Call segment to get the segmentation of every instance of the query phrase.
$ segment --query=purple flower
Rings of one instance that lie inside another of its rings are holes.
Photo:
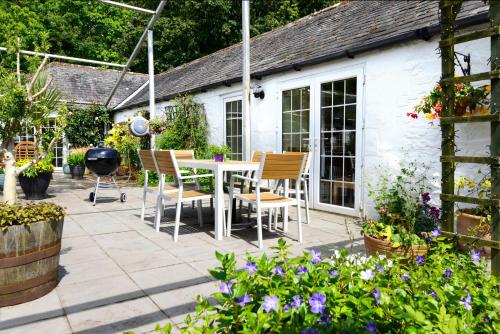
[[[381,295],[379,290],[375,288],[374,288],[372,293],[374,297],[376,304],[379,304],[380,302],[380,295]]]
[[[320,262],[321,262],[322,258],[321,257],[321,252],[313,250],[311,252],[312,258],[311,262],[313,263],[311,264],[316,264]]]
[[[448,279],[451,277],[452,271],[451,269],[446,269],[444,273],[445,278]]]
[[[277,266],[274,268],[275,274],[281,276],[282,278],[285,274],[285,273],[282,267],[278,265],[279,266]]]
[[[410,274],[408,273],[403,273],[405,274],[401,275],[401,278],[403,282],[405,282],[411,278]]]
[[[245,294],[239,297],[235,298],[235,302],[239,304],[241,306],[243,306],[251,302],[252,300],[248,294],[246,292]]]
[[[247,262],[245,266],[245,268],[251,276],[252,275],[257,271],[257,266],[255,262]]]
[[[302,297],[298,295],[296,295],[292,297],[292,301],[291,306],[294,308],[299,308],[301,305],[303,301]]]
[[[380,273],[385,274],[385,270],[384,267],[381,266],[377,264],[379,263],[375,263],[375,269],[379,271]]]
[[[323,295],[319,293],[314,293],[309,299],[309,303],[311,307],[310,310],[312,313],[319,314],[323,314],[325,307],[326,300],[326,296]]]
[[[224,293],[222,294],[230,295],[232,294],[232,290],[231,289],[233,285],[233,283],[231,282],[225,283],[227,282],[221,282],[220,288],[220,292]]]
[[[472,300],[472,298],[470,294],[467,295],[467,296],[462,299],[459,303],[464,306],[464,308],[468,311],[470,311],[472,308],[470,304]]]
[[[306,328],[308,329],[304,329],[299,333],[302,334],[317,334],[319,333],[318,330],[311,328]]]
[[[283,306],[283,311],[286,312],[288,312],[290,309],[290,305],[286,304]]]
[[[308,271],[306,267],[302,266],[299,265],[297,271],[298,274],[301,275],[307,273]]]
[[[440,300],[436,292],[434,291],[436,290],[431,289],[430,294],[430,295],[438,301]]]
[[[330,324],[332,320],[333,319],[326,314],[323,314],[321,318],[321,320],[322,324],[326,326]]]
[[[425,260],[424,256],[420,256],[420,255],[416,257],[416,263],[417,265],[421,265],[424,264]]]
[[[478,251],[473,251],[470,256],[472,260],[475,264],[478,264],[481,258],[480,252]]]
[[[262,305],[262,306],[267,314],[268,313],[272,310],[276,311],[278,310],[279,298],[276,296],[265,296],[264,298],[264,302]]]
[[[329,270],[331,271],[327,271],[327,272],[330,276],[334,278],[340,275],[339,274],[336,270]]]
[[[375,276],[372,270],[370,269],[369,269],[362,271],[360,274],[360,278],[363,280],[371,280]]]
[[[422,200],[424,203],[430,201],[431,199],[430,194],[427,192],[424,193],[420,196],[422,196]]]
[[[378,332],[378,330],[376,326],[376,323],[374,322],[368,322],[366,326],[365,325],[365,330],[370,333],[374,333]]]
[[[441,237],[441,230],[440,232],[437,228],[436,230],[434,230],[431,232],[431,236],[435,238],[439,237],[440,235]]]

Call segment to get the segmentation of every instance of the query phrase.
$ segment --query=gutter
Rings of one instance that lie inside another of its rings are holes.
[[[420,28],[397,35],[392,37],[356,47],[335,52],[330,54],[305,61],[257,72],[251,73],[251,78],[260,80],[262,77],[298,69],[308,66],[316,65],[321,63],[346,57],[351,59],[355,55],[400,43],[418,39],[428,40],[441,31],[440,23],[426,27]],[[241,82],[243,77],[240,76],[219,81],[192,89],[182,91],[164,96],[155,100],[159,102],[167,101],[174,98],[179,95],[190,93],[191,94],[199,93],[207,90],[213,88],[240,82]],[[463,28],[479,24],[488,22],[489,18],[488,11],[480,14],[459,19],[456,22],[457,28]],[[115,112],[142,106],[147,104],[147,101],[132,104],[120,109],[114,109]]]

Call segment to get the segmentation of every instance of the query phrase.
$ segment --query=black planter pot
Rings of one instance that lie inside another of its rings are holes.
[[[85,171],[85,166],[77,165],[75,166],[70,166],[70,172],[73,180],[74,179],[82,179]]]
[[[52,178],[52,173],[44,173],[40,174],[33,178],[26,177],[22,175],[19,176],[19,182],[22,189],[26,197],[26,199],[31,200],[43,199],[47,197],[47,193],[46,193]]]

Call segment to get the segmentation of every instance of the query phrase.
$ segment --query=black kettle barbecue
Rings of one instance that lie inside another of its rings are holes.
[[[118,190],[121,202],[126,202],[126,194],[122,192],[116,182],[115,176],[117,168],[120,166],[121,160],[120,154],[115,149],[103,147],[99,147],[90,149],[85,154],[85,166],[96,175],[97,179],[94,191],[89,194],[89,199],[94,205],[96,204],[97,194],[99,187],[103,188],[116,187]],[[111,178],[112,182],[102,182],[101,177],[107,177]]]

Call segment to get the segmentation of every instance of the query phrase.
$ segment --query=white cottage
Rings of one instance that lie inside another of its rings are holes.
[[[395,169],[401,159],[416,160],[429,164],[431,174],[437,178],[435,192],[439,191],[440,163],[440,129],[437,122],[433,127],[425,120],[414,120],[406,116],[440,78],[438,1],[346,1],[251,39],[251,73],[253,93],[251,99],[251,149],[267,151],[313,151],[309,196],[312,208],[356,216],[368,209],[367,184],[386,168]],[[234,159],[242,156],[241,105],[241,44],[237,44],[155,76],[156,112],[161,114],[177,94],[191,93],[205,108],[209,122],[211,143],[229,145]],[[478,150],[488,153],[489,127],[485,125],[468,125],[458,129],[458,140],[462,155],[478,155]],[[120,122],[148,107],[148,86],[144,85],[115,107],[114,122]],[[465,31],[473,26],[488,24],[487,5],[482,1],[466,1],[457,20],[459,29]],[[463,54],[470,54],[472,73],[486,71],[489,66],[489,38],[461,45],[456,50]]]

